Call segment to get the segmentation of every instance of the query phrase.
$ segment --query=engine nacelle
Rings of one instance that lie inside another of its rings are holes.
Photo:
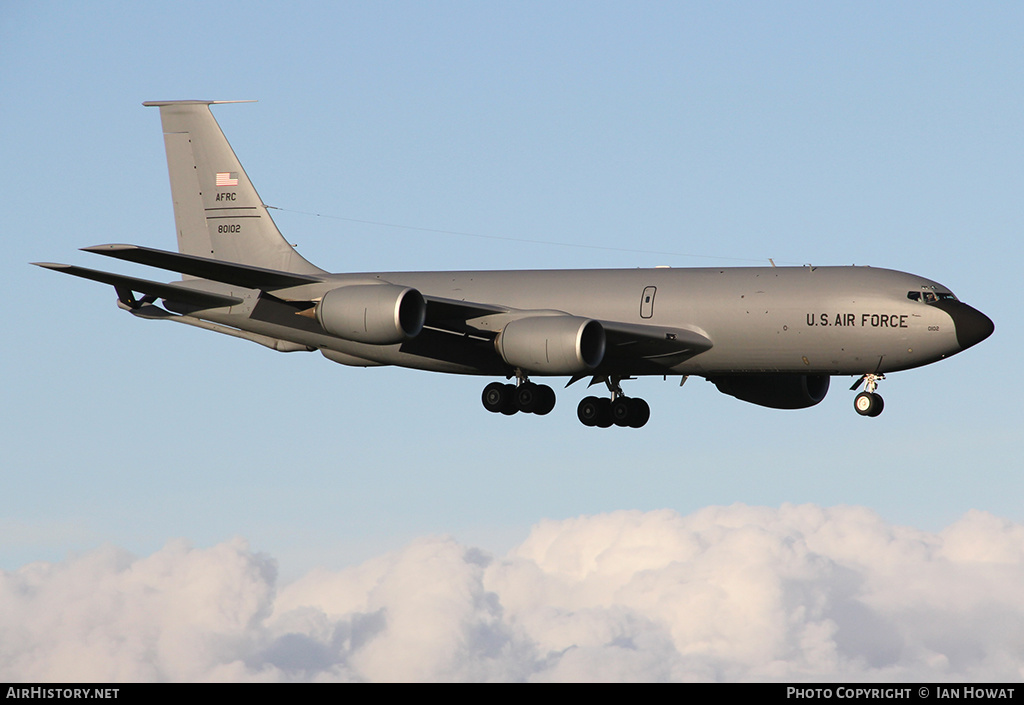
[[[532,317],[515,320],[505,325],[495,342],[496,349],[506,363],[527,372],[558,375],[584,373],[597,367],[603,361],[606,345],[605,330],[598,321],[573,316],[553,315]]]
[[[331,334],[347,340],[380,345],[395,344],[417,336],[423,328],[426,312],[426,305],[422,296],[416,289],[388,284],[376,284],[358,285],[354,284],[330,290],[322,298],[316,307],[316,317],[321,326]]]
[[[777,409],[799,409],[814,406],[824,399],[829,389],[830,379],[829,375],[775,374],[743,375],[716,377],[710,379],[721,392],[754,404]]]

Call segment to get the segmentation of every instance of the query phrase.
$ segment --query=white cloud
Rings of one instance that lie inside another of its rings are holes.
[[[686,517],[671,511],[628,511],[540,523],[511,554],[500,559],[446,537],[426,537],[394,552],[340,571],[315,570],[292,584],[278,587],[274,562],[238,540],[199,550],[177,541],[142,559],[108,546],[58,564],[35,563],[0,576],[0,680],[769,680],[1024,680],[1019,656],[1024,632],[1024,526],[975,510],[937,535],[891,524],[860,507],[784,506],[778,509],[740,506],[708,508]]]

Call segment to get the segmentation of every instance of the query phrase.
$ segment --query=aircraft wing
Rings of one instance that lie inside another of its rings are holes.
[[[470,325],[468,321],[494,315],[507,314],[515,310],[511,308],[498,305],[478,303],[426,295],[424,299],[427,305],[425,326],[453,332],[464,333],[481,332],[474,326]]]
[[[182,274],[253,289],[270,291],[324,281],[319,277],[275,270],[139,246],[120,244],[108,244],[81,248],[85,251],[171,271]]]
[[[594,319],[600,323],[605,333],[607,347],[605,357],[609,362],[646,360],[656,365],[670,366],[712,348],[713,342],[701,333],[686,329]],[[505,324],[513,320],[537,316],[572,315],[566,312],[521,310],[505,306],[424,296],[427,303],[426,326],[445,331],[487,337],[492,337]]]
[[[131,292],[139,292],[163,299],[168,299],[203,309],[225,307],[241,304],[243,300],[236,297],[199,290],[178,284],[157,282],[70,265],[55,263],[32,263],[38,266],[103,283],[113,285],[117,291],[118,297],[123,303],[133,308],[138,304]]]
[[[127,244],[109,244],[82,248],[89,252],[235,286],[270,291],[323,282],[323,278],[313,275],[293,273]],[[595,319],[603,327],[606,340],[605,363],[635,368],[636,363],[647,363],[649,371],[656,372],[712,348],[712,342],[705,336],[693,330]],[[476,345],[467,339],[460,343],[447,336],[443,337],[444,344],[430,354],[443,358],[456,348],[468,346],[476,351],[481,341],[492,339],[510,321],[540,316],[572,316],[569,312],[554,310],[524,310],[499,304],[475,302],[425,295],[426,313],[425,328],[477,339]],[[114,286],[121,301],[133,310],[139,308],[132,292],[139,292],[155,298],[167,299],[203,309],[225,307],[243,303],[238,297],[196,289],[183,284],[163,283],[69,265],[50,263],[35,263],[40,266]]]

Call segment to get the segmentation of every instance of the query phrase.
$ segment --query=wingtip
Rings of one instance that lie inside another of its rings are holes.
[[[122,251],[139,249],[139,246],[127,244],[102,244],[80,248],[81,251],[95,253],[99,253],[115,251]]]

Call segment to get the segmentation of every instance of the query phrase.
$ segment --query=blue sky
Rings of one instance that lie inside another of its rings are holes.
[[[936,532],[973,509],[1024,522],[1020,300],[1024,86],[1024,7],[1008,3],[414,3],[10,3],[0,11],[0,79],[5,245],[4,419],[0,427],[0,570],[111,545],[148,555],[176,537],[207,547],[240,535],[278,560],[283,577],[350,565],[428,535],[444,535],[500,553],[524,539],[535,522],[623,510],[693,512],[713,505],[853,505],[871,508],[887,521]],[[835,378],[827,400],[809,411],[779,412],[743,404],[699,379],[639,379],[627,390],[650,401],[653,421],[642,431],[584,429],[574,417],[580,386],[562,393],[550,417],[501,417],[484,412],[478,397],[487,380],[390,369],[348,369],[311,354],[277,354],[254,345],[188,328],[134,320],[116,308],[110,288],[28,266],[32,260],[109,267],[76,248],[115,241],[173,249],[173,218],[158,114],[144,99],[258,99],[258,104],[217,106],[215,115],[284,233],[308,259],[331,271],[744,265],[761,263],[866,264],[908,271],[940,281],[995,320],[996,334],[975,349],[937,365],[892,375],[881,385],[886,413],[872,421],[855,415],[847,378]]]
[[[1019,519],[1020,383],[1013,365],[1018,319],[1010,284],[1018,278],[1021,175],[1021,13],[1005,5],[955,6],[690,5],[402,3],[275,6],[159,4],[55,5],[8,5],[2,53],[9,255],[4,264],[13,334],[7,337],[6,518],[41,530],[40,557],[106,539],[141,550],[173,534],[209,541],[238,532],[268,543],[363,545],[421,531],[514,533],[537,518],[622,508],[795,501],[866,504],[892,519],[935,527],[974,507]],[[693,266],[781,261],[886,266],[936,278],[995,319],[998,333],[985,344],[941,365],[892,376],[882,387],[890,405],[875,424],[853,416],[842,378],[819,409],[783,414],[738,403],[701,381],[640,380],[632,386],[654,406],[654,422],[641,433],[597,433],[577,425],[573,389],[550,418],[495,418],[479,409],[479,380],[391,370],[350,370],[311,355],[277,355],[240,341],[130,319],[114,308],[110,290],[25,266],[40,259],[100,266],[75,248],[109,241],[173,247],[173,223],[158,116],[141,101],[182,97],[259,99],[259,104],[218,107],[218,118],[266,202],[290,210],[442,230],[680,255],[622,252],[444,235],[283,212],[278,225],[308,258],[334,271],[467,268]],[[13,535],[4,549],[8,567],[33,555]],[[47,539],[61,525],[72,535]]]

